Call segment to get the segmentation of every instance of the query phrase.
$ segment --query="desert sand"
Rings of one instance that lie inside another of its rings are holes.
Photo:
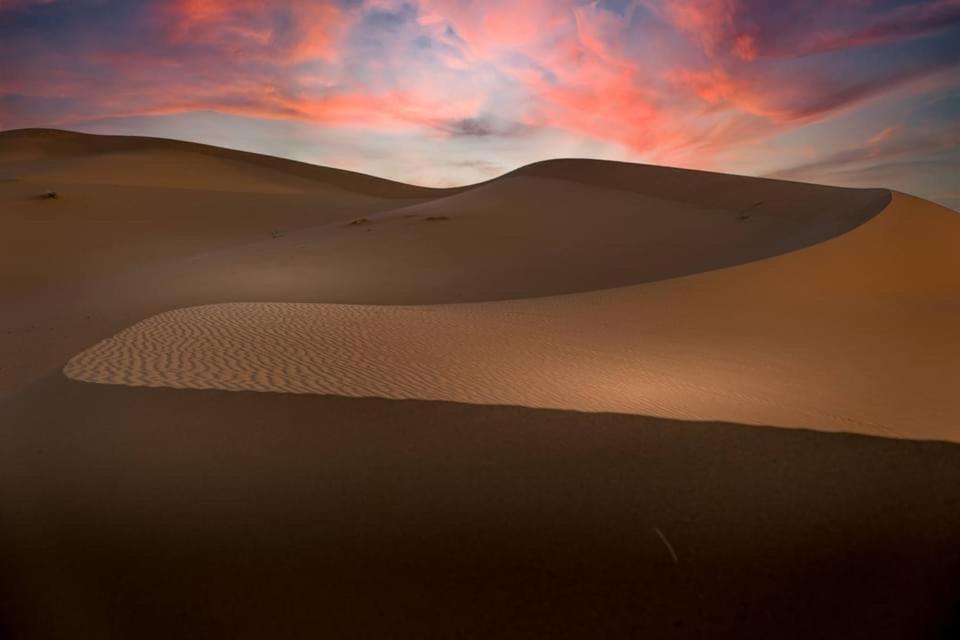
[[[167,141],[89,136],[46,131],[6,132],[0,140],[0,179],[0,202],[8,232],[0,240],[3,303],[12,311],[0,318],[0,398],[47,373],[92,344],[154,314],[186,306],[224,302],[311,302],[373,304],[426,304],[530,298],[636,284],[737,264],[809,245],[847,231],[874,215],[890,198],[885,190],[853,190],[606,162],[556,161],[528,167],[468,190],[427,190],[307,165]],[[174,184],[196,185],[203,176],[210,188],[170,187]],[[59,192],[56,201],[38,197],[50,189]]]
[[[268,157],[172,141],[27,130],[0,134],[0,212],[3,218],[0,347],[0,631],[28,638],[406,637],[949,638],[960,629],[960,404],[955,399],[960,361],[960,215],[912,196],[601,161],[561,160],[533,164],[485,183],[456,189],[429,189]]]
[[[871,435],[960,441],[960,406],[954,397],[960,353],[960,252],[960,215],[897,193],[891,205],[875,218],[843,236],[808,249],[743,266],[658,283],[570,296],[466,305],[377,306],[266,303],[214,305],[175,310],[150,318],[72,358],[64,370],[69,378],[90,382],[183,388],[267,391],[432,400],[634,414],[856,432]]]

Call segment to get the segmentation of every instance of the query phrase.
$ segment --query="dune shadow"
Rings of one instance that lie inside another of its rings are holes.
[[[5,623],[12,638],[304,638],[947,638],[960,600],[960,445],[630,416],[407,400],[359,399],[327,396],[140,388],[80,383],[56,376],[48,378],[0,406],[0,549]]]

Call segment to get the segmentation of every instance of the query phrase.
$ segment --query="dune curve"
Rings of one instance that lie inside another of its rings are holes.
[[[679,638],[950,637],[957,627],[960,512],[960,416],[955,394],[960,353],[960,216],[911,196],[601,161],[547,160],[463,189],[432,190],[309,165],[176,141],[31,131],[0,134],[0,419],[0,637],[210,637],[675,637]]]
[[[15,165],[19,175],[38,175],[48,178],[73,182],[113,182],[211,188],[211,183],[233,191],[242,191],[250,186],[250,181],[261,182],[271,179],[301,188],[323,185],[376,197],[397,198],[429,197],[458,190],[421,187],[351,171],[320,166],[273,156],[172,139],[138,136],[89,134],[55,129],[32,128],[0,131],[0,165]],[[217,175],[217,168],[230,172],[229,177]]]
[[[0,239],[0,341],[0,399],[12,395],[90,345],[146,317],[182,307],[231,302],[282,302],[411,305],[476,302],[560,295],[656,281],[742,264],[814,245],[863,224],[885,206],[891,195],[883,189],[849,189],[598,160],[550,160],[530,165],[484,183],[452,189],[427,189],[339,170],[180,141],[43,130],[0,132],[0,203],[6,231]],[[59,195],[55,200],[40,197],[51,189]]]
[[[630,287],[537,299],[473,304],[381,307],[375,306],[269,303],[211,305],[176,310],[147,319],[75,356],[63,370],[68,377],[88,382],[184,388],[269,391],[419,399],[642,414],[684,419],[713,420],[913,438],[960,441],[960,409],[952,398],[960,346],[955,327],[960,325],[960,258],[954,250],[960,235],[960,218],[940,206],[897,193],[888,208],[851,232],[805,249],[735,267]]]

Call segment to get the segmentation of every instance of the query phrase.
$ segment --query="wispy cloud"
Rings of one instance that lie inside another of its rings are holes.
[[[896,159],[917,157],[940,151],[960,149],[960,125],[955,125],[946,129],[930,130],[910,128],[901,125],[883,128],[861,144],[836,150],[819,157],[812,161],[769,173],[767,177],[807,180],[815,180],[834,175],[839,172],[861,169],[865,166],[874,166],[887,163]]]
[[[960,0],[827,0],[823,2],[744,0],[379,0],[60,0],[0,0],[0,56],[6,62],[0,78],[0,127],[69,126],[94,119],[178,116],[202,111],[272,122],[297,122],[321,129],[346,127],[372,135],[402,133],[428,144],[448,144],[489,154],[488,143],[528,145],[534,131],[581,140],[581,148],[621,148],[634,158],[687,166],[709,166],[718,158],[734,163],[740,150],[881,101],[956,91],[960,83]],[[918,155],[954,139],[878,119],[873,130],[881,137],[865,141],[838,139],[832,148],[820,148],[809,165],[783,169],[799,176],[842,168],[856,161]]]

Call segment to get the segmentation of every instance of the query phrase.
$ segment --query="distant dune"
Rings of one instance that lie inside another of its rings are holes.
[[[0,133],[0,554],[0,636],[32,638],[455,638],[953,638],[960,629],[960,376],[960,215],[897,191],[838,188],[580,158],[540,162],[477,185],[435,190],[266,156],[168,140],[25,130]]]
[[[0,132],[0,163],[15,163],[28,175],[72,182],[84,182],[171,186],[185,188],[215,189],[220,186],[229,191],[257,190],[272,182],[283,183],[302,189],[329,187],[385,198],[424,197],[448,191],[414,186],[344,170],[318,166],[276,157],[189,142],[149,137],[94,135],[51,129],[22,129]]]
[[[357,174],[191,144],[142,138],[103,137],[43,130],[0,133],[0,176],[20,178],[0,183],[0,199],[8,232],[0,240],[0,289],[14,311],[0,319],[0,360],[11,364],[0,369],[0,395],[12,392],[99,340],[153,314],[185,306],[226,302],[311,302],[377,304],[424,304],[485,301],[545,296],[637,284],[731,266],[815,244],[859,225],[884,207],[890,196],[883,190],[852,190],[610,162],[578,160],[542,162],[472,188],[441,190],[408,187]],[[50,202],[38,196],[52,189],[61,197]]]

